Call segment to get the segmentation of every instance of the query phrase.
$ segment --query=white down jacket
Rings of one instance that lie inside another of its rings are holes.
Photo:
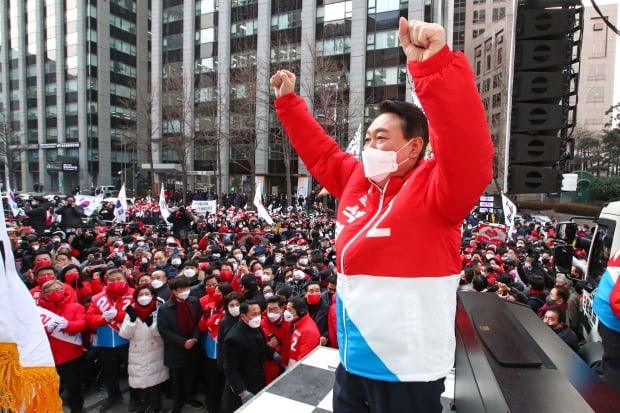
[[[135,322],[131,322],[128,314],[125,318],[121,326],[119,334],[120,336],[129,340],[128,371],[128,380],[130,388],[140,389],[149,388],[165,381],[169,378],[169,372],[167,367],[163,364],[164,348],[163,341],[159,334],[157,327],[157,312],[153,312],[153,323],[149,327],[138,317]]]

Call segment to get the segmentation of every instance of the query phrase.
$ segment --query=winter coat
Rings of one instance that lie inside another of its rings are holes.
[[[336,242],[338,277],[337,302],[338,339],[341,363],[348,372],[367,378],[392,382],[407,381],[432,381],[445,377],[453,367],[456,344],[455,336],[456,292],[460,277],[461,225],[492,178],[493,146],[487,123],[487,117],[467,58],[461,52],[451,52],[447,46],[426,60],[408,62],[417,95],[428,119],[433,158],[420,160],[403,178],[393,176],[381,187],[365,176],[363,165],[354,156],[343,151],[309,112],[304,100],[292,92],[275,100],[276,111],[296,151],[312,175],[339,201],[336,221]],[[390,297],[390,304],[367,309],[374,297]],[[407,265],[402,265],[403,245],[407,252]],[[403,306],[413,304],[415,308],[403,312]],[[394,340],[394,330],[400,333],[398,340]]]
[[[119,335],[124,338],[129,340],[128,369],[128,380],[130,388],[139,389],[152,387],[167,380],[169,376],[168,368],[163,364],[164,354],[164,344],[157,328],[157,309],[153,313],[153,323],[149,326],[139,318],[132,322],[127,314],[120,328]]]
[[[71,301],[70,293],[65,291],[64,299],[58,304],[51,303],[41,299],[38,306],[42,309],[40,314],[44,327],[52,320],[46,310],[55,314],[58,316],[67,320],[67,326],[63,329],[58,328],[52,332],[46,331],[54,359],[55,364],[59,365],[75,359],[83,355],[84,351],[81,335],[82,331],[86,328],[85,311],[84,307],[80,304]]]
[[[121,297],[118,300],[114,301],[106,295],[106,289],[100,293],[93,296],[91,304],[88,309],[86,315],[87,324],[91,330],[96,330],[97,336],[97,342],[93,344],[99,347],[110,347],[112,348],[127,344],[129,341],[119,336],[119,330],[126,314],[124,308],[133,303],[133,289],[129,288],[127,292]],[[108,322],[103,316],[103,312],[109,310],[112,305],[117,309],[117,314],[115,318]]]

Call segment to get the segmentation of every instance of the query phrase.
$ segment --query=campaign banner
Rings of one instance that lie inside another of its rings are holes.
[[[191,207],[196,213],[200,215],[215,214],[217,210],[217,201],[213,200],[204,201],[200,201],[194,200],[192,203]]]

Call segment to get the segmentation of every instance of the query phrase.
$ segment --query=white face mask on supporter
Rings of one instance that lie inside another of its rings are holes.
[[[228,307],[229,312],[231,316],[235,317],[239,316],[240,312],[240,310],[239,306],[230,306],[232,307]]]
[[[149,295],[150,296],[139,296],[137,299],[138,303],[143,306],[147,306],[152,301],[153,297]]]
[[[189,297],[190,291],[188,290],[181,292],[177,294],[177,297],[182,300],[186,300]]]
[[[396,151],[386,151],[368,147],[362,151],[362,157],[365,175],[368,178],[376,182],[380,182],[390,175],[393,172],[397,170],[399,166],[408,161],[411,158],[407,158],[400,163],[396,162],[398,152],[399,152],[413,141],[413,139],[405,143],[401,148]]]
[[[289,322],[293,321],[294,317],[292,313],[288,310],[285,310],[283,314],[283,317],[285,321]]]
[[[260,327],[261,321],[261,316],[259,315],[255,317],[248,320],[248,325],[252,328],[256,328]]]
[[[268,319],[272,322],[276,322],[283,316],[279,313],[268,312],[267,315]]]
[[[188,278],[191,278],[195,276],[196,274],[196,270],[192,269],[185,269],[183,272],[184,276]]]
[[[164,285],[163,281],[156,279],[152,281],[151,284],[154,287],[152,288],[158,289]]]

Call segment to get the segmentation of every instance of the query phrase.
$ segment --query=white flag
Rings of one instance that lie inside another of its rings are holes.
[[[346,152],[352,155],[359,160],[361,155],[360,150],[361,146],[362,124],[360,123],[356,132],[352,139],[351,138],[346,149]]]
[[[7,178],[7,188],[6,186],[7,192],[7,202],[10,209],[13,217],[17,217],[22,212],[17,203],[17,201],[13,192],[11,189],[9,180]]]
[[[508,238],[512,238],[512,232],[514,228],[515,216],[517,209],[516,205],[504,194],[502,192],[502,203],[503,211],[505,219],[505,223],[508,228],[507,235]]]
[[[274,222],[267,211],[263,205],[261,200],[262,188],[262,183],[256,181],[255,197],[253,202],[257,209],[258,216],[266,221],[269,225],[273,226]]]
[[[123,184],[119,192],[117,200],[115,204],[115,211],[114,209],[115,221],[118,223],[125,223],[126,221],[127,203],[125,187],[125,184]]]
[[[160,213],[163,219],[167,220],[170,215],[170,211],[169,210],[166,202],[164,188],[162,184],[159,197],[159,203]]]
[[[5,221],[3,209],[0,205],[0,238],[3,248],[0,257],[0,337],[0,371],[2,375],[0,382],[0,409],[6,409],[14,413],[33,412],[62,412],[62,400],[59,396],[59,380],[49,342],[43,327],[38,310],[30,293],[17,272]]]

